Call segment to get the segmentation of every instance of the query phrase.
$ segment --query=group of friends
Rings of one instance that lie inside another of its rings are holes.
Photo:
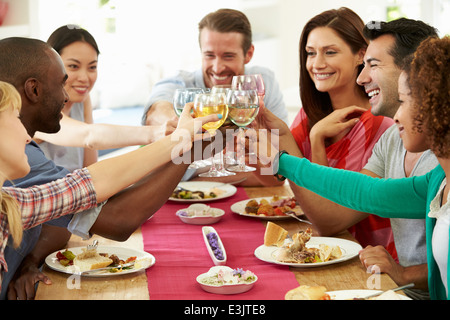
[[[65,26],[57,29],[46,42],[35,39],[14,37],[0,40],[0,128],[9,137],[3,140],[1,162],[2,201],[0,245],[1,299],[34,299],[36,282],[52,283],[39,269],[46,256],[64,247],[73,233],[88,240],[93,234],[123,242],[165,203],[187,170],[189,163],[173,161],[174,146],[184,143],[175,156],[186,156],[195,144],[202,144],[201,124],[219,119],[217,114],[193,120],[190,111],[193,104],[187,104],[180,117],[176,116],[171,103],[175,89],[193,87],[206,88],[230,84],[233,76],[243,74],[262,74],[266,90],[254,128],[278,132],[276,144],[260,135],[257,143],[272,152],[256,155],[261,157],[255,167],[261,169],[269,163],[273,165],[273,175],[261,174],[262,170],[237,174],[243,176],[242,186],[272,186],[284,184],[286,179],[303,211],[319,235],[330,236],[349,230],[364,248],[359,255],[362,264],[369,271],[386,273],[399,285],[413,282],[415,287],[405,292],[414,299],[448,299],[450,214],[446,176],[450,174],[450,93],[448,80],[450,51],[450,37],[439,38],[437,30],[421,21],[403,18],[388,22],[364,22],[354,11],[344,7],[323,12],[309,20],[303,29],[299,43],[300,74],[299,89],[302,105],[293,123],[289,126],[287,112],[279,86],[272,71],[260,66],[248,66],[255,52],[250,22],[242,12],[230,9],[220,9],[205,16],[199,23],[199,43],[202,60],[202,67],[192,72],[183,71],[154,85],[142,118],[142,126],[124,126],[93,123],[92,104],[89,94],[96,81],[100,50],[91,34],[82,28]],[[130,145],[146,146],[118,157],[97,161],[97,150]],[[191,140],[177,138],[187,133]]]

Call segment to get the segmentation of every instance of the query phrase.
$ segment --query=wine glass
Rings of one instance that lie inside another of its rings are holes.
[[[258,94],[259,100],[260,102],[263,101],[265,94],[265,87],[262,75],[258,74],[253,74],[251,75],[242,75],[234,76],[232,80],[232,84],[231,87],[232,89],[241,90],[256,90]]]
[[[204,92],[205,91],[201,88],[184,88],[180,89],[176,89],[174,94],[173,103],[174,110],[178,117],[179,116],[180,116],[182,112],[185,105],[190,102],[193,102],[196,95]]]
[[[245,165],[245,132],[244,128],[252,122],[257,116],[259,109],[259,98],[256,90],[232,90],[227,93],[227,103],[230,120],[239,127],[239,135],[240,149],[237,165],[228,167],[227,170],[234,172],[248,172],[255,171],[256,168]]]
[[[202,127],[206,130],[213,136],[215,132],[225,121],[228,115],[228,108],[226,104],[226,95],[223,93],[204,93],[202,94],[196,94],[194,101],[194,109],[193,107],[195,117],[201,117],[206,116],[212,114],[221,114],[222,118],[218,121],[205,123]],[[217,170],[213,155],[209,172],[199,174],[200,177],[219,177],[223,175]]]
[[[221,176],[227,176],[236,175],[236,173],[228,171],[225,168],[225,161],[229,164],[235,164],[236,162],[234,159],[234,152],[230,151],[228,151],[225,147],[225,150],[220,153],[219,154],[219,159],[217,165],[217,169],[221,174]],[[211,93],[222,93],[226,95],[229,90],[231,90],[231,85],[216,85],[211,88]],[[227,118],[223,124],[223,126],[232,125],[231,121],[228,116]],[[225,155],[224,157],[224,153],[225,151]]]

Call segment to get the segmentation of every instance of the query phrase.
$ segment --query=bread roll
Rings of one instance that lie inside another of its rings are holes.
[[[271,245],[281,246],[286,238],[288,234],[287,230],[286,230],[278,225],[269,221],[267,224],[264,237],[264,245],[267,246],[273,246]]]
[[[74,258],[73,262],[75,266],[79,267],[81,272],[107,267],[113,263],[113,259],[99,255],[95,248],[91,250],[85,250]]]
[[[323,286],[315,286],[313,287],[309,286],[303,285],[298,287],[287,292],[285,296],[285,300],[324,300],[327,296],[326,292],[326,288]]]

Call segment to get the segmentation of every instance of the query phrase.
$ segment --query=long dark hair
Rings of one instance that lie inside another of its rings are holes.
[[[83,29],[78,26],[74,25],[65,25],[57,29],[52,33],[47,41],[47,43],[51,46],[60,54],[63,49],[70,44],[78,41],[85,42],[91,45],[96,51],[98,56],[100,53],[98,46],[94,38],[87,30]]]
[[[310,127],[323,118],[330,114],[333,110],[329,94],[325,92],[319,92],[316,88],[310,76],[306,67],[307,54],[305,49],[308,36],[312,30],[318,27],[328,27],[332,29],[350,46],[352,53],[356,54],[359,50],[367,48],[367,41],[363,35],[364,22],[356,13],[345,7],[325,11],[309,20],[305,26],[301,34],[299,47],[300,65],[300,79],[299,83],[300,89],[300,96],[304,110],[309,120]],[[359,72],[363,69],[361,65]],[[363,93],[365,88],[361,87]]]

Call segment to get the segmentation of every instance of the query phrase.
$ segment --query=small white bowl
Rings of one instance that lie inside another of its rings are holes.
[[[184,223],[198,225],[203,225],[212,224],[216,223],[221,220],[225,213],[225,211],[221,209],[216,208],[212,208],[204,204],[193,204],[187,208],[178,210],[176,214]],[[209,213],[214,215],[208,215]]]
[[[213,275],[217,274],[220,269],[225,270],[232,271],[233,269],[229,267],[225,266],[217,266],[211,268],[208,272],[200,275],[196,279],[199,284],[200,284],[201,288],[207,292],[218,294],[238,294],[246,292],[250,290],[254,285],[258,279],[255,274],[255,280],[249,283],[230,284],[218,285],[206,284],[202,282],[202,280]]]
[[[203,238],[209,254],[212,260],[216,266],[222,266],[226,264],[227,259],[227,255],[225,249],[221,240],[218,234],[214,228],[212,227],[206,226],[202,228]],[[217,239],[218,249],[220,249],[222,253],[222,258],[224,259],[217,258],[209,242],[208,235],[211,233],[215,234],[217,235]]]

